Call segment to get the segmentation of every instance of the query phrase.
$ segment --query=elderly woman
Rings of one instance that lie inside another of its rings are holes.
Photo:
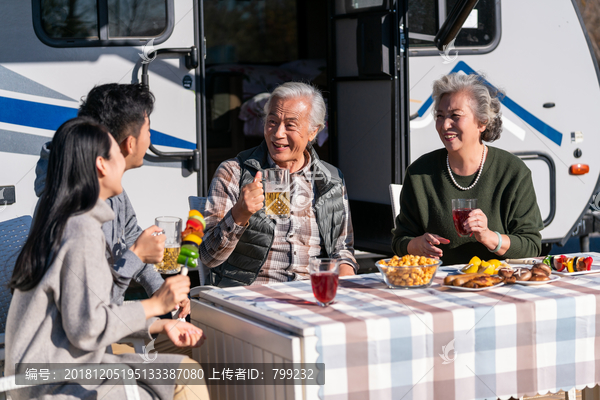
[[[413,254],[441,258],[445,264],[465,263],[475,255],[483,259],[496,258],[514,258],[538,256],[541,250],[541,230],[543,226],[529,169],[519,158],[505,151],[488,146],[484,142],[496,141],[500,136],[502,125],[498,92],[485,83],[484,79],[479,75],[450,74],[434,82],[433,93],[436,128],[444,147],[421,157],[409,166],[401,195],[401,212],[397,218],[392,247],[397,255]],[[460,237],[455,229],[452,216],[452,199],[477,199],[478,209],[471,211],[463,226],[469,237]]]
[[[354,258],[353,233],[345,184],[341,171],[319,159],[311,144],[323,128],[326,109],[321,93],[311,85],[288,81],[274,90],[264,108],[265,116],[264,141],[257,147],[241,152],[236,158],[225,161],[219,166],[212,181],[205,210],[206,234],[200,248],[202,262],[211,268],[211,283],[222,287],[292,281],[308,278],[308,262],[311,257],[343,258],[344,262],[340,267],[340,275],[351,275],[356,273],[358,267]],[[275,221],[266,216],[264,208],[264,190],[261,182],[263,169],[282,168],[290,171],[290,218]]]

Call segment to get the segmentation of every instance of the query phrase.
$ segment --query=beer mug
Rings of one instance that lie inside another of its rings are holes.
[[[166,237],[163,262],[155,265],[155,269],[162,274],[172,274],[179,273],[181,268],[177,261],[180,251],[182,239],[182,219],[175,217],[168,217],[164,216],[155,218],[155,225],[162,229]]]
[[[280,168],[264,169],[265,186],[264,184],[265,200],[265,211],[267,216],[273,219],[290,217],[290,181],[289,170]]]

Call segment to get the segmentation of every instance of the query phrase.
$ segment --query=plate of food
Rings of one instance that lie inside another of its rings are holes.
[[[486,290],[504,285],[516,284],[529,285],[541,285],[556,282],[561,278],[557,275],[553,275],[553,270],[547,265],[539,262],[529,267],[513,267],[507,264],[503,264],[500,268],[496,269],[493,275],[488,274],[487,271],[475,273],[468,273],[449,275],[444,279],[443,287],[447,287],[458,290],[464,290],[473,291]]]
[[[447,287],[455,290],[470,291],[479,291],[492,289],[504,285],[503,280],[499,275],[490,275],[483,273],[470,273],[468,274],[448,275],[444,280],[442,287]]]

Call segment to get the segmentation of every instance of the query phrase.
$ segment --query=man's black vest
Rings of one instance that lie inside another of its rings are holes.
[[[274,231],[276,222],[266,216],[264,208],[254,214],[250,219],[247,227],[231,255],[223,264],[210,269],[210,276],[211,284],[222,287],[249,285],[255,280],[266,260],[274,239]],[[307,148],[311,157],[311,171],[316,189],[314,208],[321,239],[322,250],[330,257],[334,254],[337,241],[341,231],[344,212],[342,191],[343,187],[343,174],[335,167],[320,160],[310,143]],[[268,149],[265,141],[259,146],[239,153],[237,159],[241,167],[240,189],[253,181],[257,171],[269,168],[268,159]]]

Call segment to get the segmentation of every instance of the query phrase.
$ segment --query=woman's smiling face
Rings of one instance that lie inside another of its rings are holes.
[[[449,152],[456,151],[463,149],[468,150],[477,148],[481,142],[480,137],[486,126],[480,123],[476,118],[472,110],[471,105],[472,99],[469,92],[460,92],[443,95],[438,105],[436,112],[436,129],[443,144]]]

